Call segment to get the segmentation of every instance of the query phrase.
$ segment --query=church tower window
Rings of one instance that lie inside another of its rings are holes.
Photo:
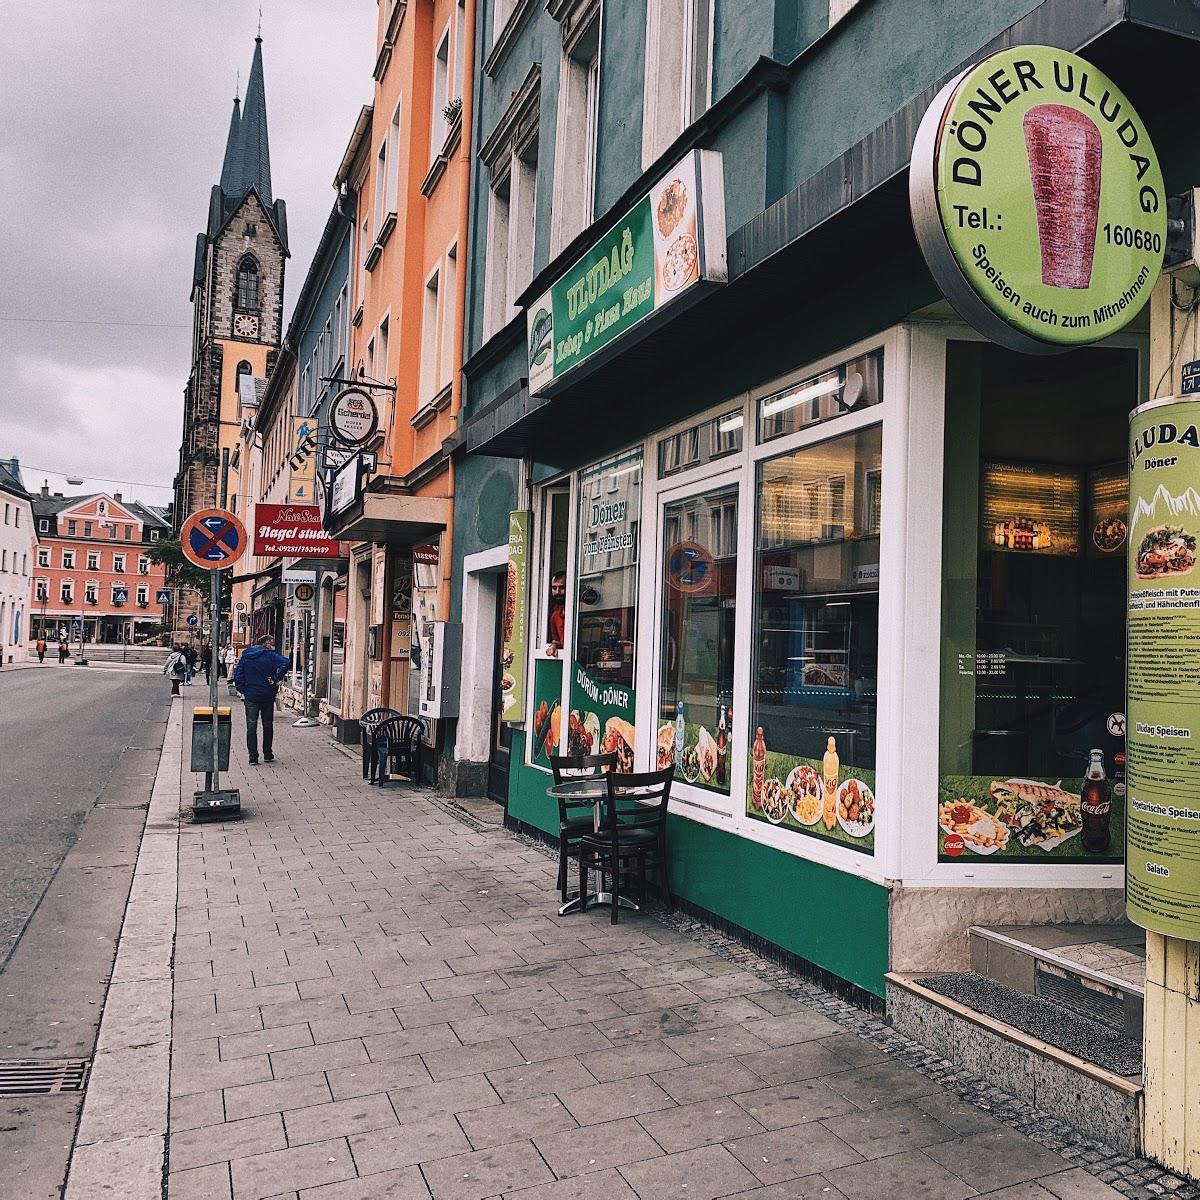
[[[240,262],[237,269],[236,284],[235,307],[237,311],[248,312],[259,312],[259,274],[257,262],[252,256],[247,255]]]

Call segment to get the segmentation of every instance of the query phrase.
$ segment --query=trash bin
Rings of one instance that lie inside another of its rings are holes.
[[[212,709],[208,706],[194,708],[193,715],[190,770],[194,772],[209,772],[213,771]],[[225,772],[229,769],[232,722],[230,707],[218,707],[218,769]]]

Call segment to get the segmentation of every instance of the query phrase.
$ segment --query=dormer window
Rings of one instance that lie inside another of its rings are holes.
[[[256,224],[247,222],[244,233],[247,238],[252,239],[256,238],[257,229],[256,228]]]
[[[241,312],[255,313],[259,311],[259,273],[257,264],[253,257],[248,255],[242,259],[237,268],[236,283],[235,308]]]

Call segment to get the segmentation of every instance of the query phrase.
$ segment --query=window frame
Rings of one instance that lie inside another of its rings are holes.
[[[565,29],[560,45],[559,83],[555,116],[555,140],[550,239],[550,253],[553,258],[594,221],[598,147],[599,79],[603,49],[603,4],[583,28],[569,33]],[[582,76],[583,136],[578,138],[579,130],[572,118],[576,116],[571,100],[579,98],[580,81],[575,76]],[[578,139],[582,144],[583,172],[578,190],[573,187],[578,173],[572,150]],[[579,45],[593,37],[594,30],[595,50],[585,61],[578,57]]]
[[[74,580],[65,578],[60,580],[60,603],[69,605],[74,603]]]
[[[86,557],[86,569],[90,571],[100,571],[100,555],[98,551],[88,551]]]
[[[262,306],[261,271],[257,258],[251,252],[246,252],[239,259],[235,270],[233,307],[234,313],[259,314]],[[248,293],[243,290],[243,279],[253,276],[254,282],[253,305],[246,302]]]

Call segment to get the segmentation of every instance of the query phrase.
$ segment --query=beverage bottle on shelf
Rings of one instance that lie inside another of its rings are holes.
[[[763,730],[760,725],[757,729],[752,749],[753,775],[753,801],[756,808],[761,808],[761,798],[765,774],[766,749]]]
[[[675,723],[675,740],[674,751],[676,772],[682,773],[683,754],[684,750],[685,730],[684,703],[681,699],[677,704],[677,711]]]
[[[1103,750],[1092,749],[1083,782],[1081,798],[1082,822],[1081,840],[1085,853],[1099,855],[1108,851],[1110,840],[1110,827],[1111,800],[1103,762]]]
[[[720,706],[720,711],[716,743],[717,752],[716,771],[716,780],[719,785],[724,785],[726,780],[728,748],[727,744],[726,711],[725,706]]]

